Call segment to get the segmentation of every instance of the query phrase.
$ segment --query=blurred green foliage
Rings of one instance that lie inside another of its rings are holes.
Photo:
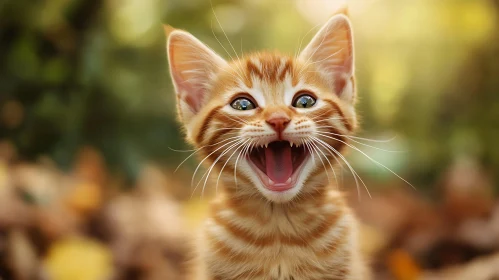
[[[323,0],[310,1],[218,0],[74,0],[0,1],[0,138],[13,142],[22,158],[33,159],[47,154],[64,167],[68,167],[76,151],[83,145],[95,146],[104,154],[110,165],[134,177],[143,162],[153,160],[175,167],[185,155],[171,150],[185,148],[179,128],[175,120],[175,100],[168,74],[162,22],[189,31],[227,58],[245,52],[263,49],[276,49],[293,54],[310,39],[317,28],[345,1]],[[389,138],[396,134],[397,138],[382,147],[405,150],[405,153],[380,153],[367,149],[375,157],[419,186],[423,186],[435,181],[441,172],[454,161],[462,157],[471,158],[496,178],[499,170],[499,148],[496,144],[499,132],[499,0],[445,0],[441,1],[425,0],[402,2],[395,0],[363,1],[348,1],[355,31],[357,70],[360,100],[358,108],[362,118],[362,134],[372,138]],[[350,157],[360,171],[376,180],[394,177],[352,150]],[[220,25],[224,28],[233,47],[228,44]]]

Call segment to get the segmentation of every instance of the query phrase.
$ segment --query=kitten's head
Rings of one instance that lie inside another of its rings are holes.
[[[167,46],[171,75],[176,92],[179,118],[185,128],[188,141],[199,148],[205,162],[210,163],[209,168],[222,172],[219,179],[224,181],[227,187],[238,186],[238,191],[250,194],[260,193],[269,200],[276,202],[290,201],[300,193],[311,192],[320,183],[325,183],[327,169],[332,169],[331,165],[343,158],[340,151],[346,140],[345,135],[349,135],[356,126],[356,117],[353,104],[355,100],[354,59],[352,32],[349,19],[343,15],[336,15],[325,24],[297,57],[265,52],[248,55],[228,63],[190,34],[179,30],[170,31]]]

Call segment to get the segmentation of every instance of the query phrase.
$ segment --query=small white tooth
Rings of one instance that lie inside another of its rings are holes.
[[[268,148],[268,143],[266,143],[265,146],[265,148]]]
[[[285,183],[287,184],[291,183],[291,176],[290,179],[289,177]]]

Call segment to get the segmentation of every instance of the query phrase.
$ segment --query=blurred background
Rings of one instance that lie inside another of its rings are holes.
[[[173,172],[190,153],[177,151],[187,149],[175,118],[175,99],[167,67],[163,22],[189,31],[227,59],[235,55],[223,33],[222,26],[237,54],[264,49],[275,49],[294,55],[340,6],[347,4],[354,27],[359,101],[357,108],[362,120],[361,136],[382,142],[360,141],[374,147],[353,143],[361,150],[414,185],[416,190],[382,166],[351,148],[347,157],[369,188],[372,198],[363,190],[358,194],[352,175],[345,170],[340,182],[362,222],[362,245],[374,268],[376,279],[499,279],[499,125],[499,0],[355,0],[347,1],[325,0],[74,0],[0,0],[0,279],[82,279],[182,279],[186,269],[181,265],[189,256],[189,240],[201,223],[214,190],[208,189],[203,196],[191,187],[190,180],[197,163],[194,156]]]

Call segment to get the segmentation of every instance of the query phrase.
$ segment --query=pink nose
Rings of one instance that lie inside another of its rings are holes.
[[[281,134],[286,127],[289,123],[290,122],[290,118],[285,114],[279,113],[272,113],[266,121],[279,135],[279,139]]]

